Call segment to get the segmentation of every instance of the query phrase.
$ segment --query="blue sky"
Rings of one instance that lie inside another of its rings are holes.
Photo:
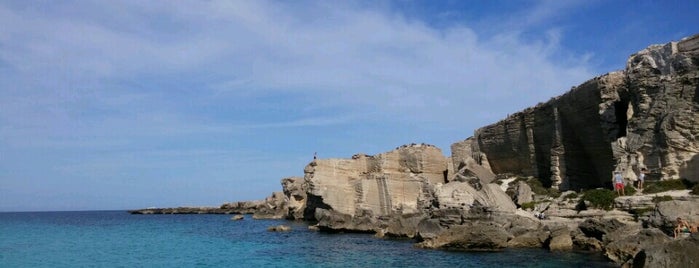
[[[651,44],[666,43],[699,32],[698,1],[220,1],[0,1],[0,211],[47,210],[128,209],[154,206],[215,205],[230,201],[260,199],[281,188],[281,178],[300,175],[316,150],[320,158],[346,158],[356,153],[378,154],[408,143],[429,143],[440,147],[447,156],[451,144],[471,136],[476,128],[488,125],[522,109],[550,99],[595,76],[623,68],[629,55]]]

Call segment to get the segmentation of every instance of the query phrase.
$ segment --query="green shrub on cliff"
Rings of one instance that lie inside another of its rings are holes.
[[[684,190],[689,189],[693,187],[695,183],[689,181],[685,179],[679,179],[677,180],[667,180],[652,182],[647,183],[643,190],[644,194],[649,194],[663,192],[673,190]]]
[[[530,187],[535,194],[539,195],[548,196],[556,198],[560,196],[561,192],[557,189],[544,187],[541,181],[537,178],[529,178],[524,181],[530,186]]]
[[[690,193],[693,195],[699,195],[699,184],[696,184],[692,189],[692,191]]]
[[[532,210],[534,209],[536,204],[538,203],[536,202],[532,201],[534,202],[527,202],[522,204],[521,207],[523,210],[532,209]]]
[[[634,187],[630,184],[626,184],[624,188],[624,191],[625,195],[634,195],[637,191],[635,187]]]
[[[665,201],[669,201],[673,200],[672,196],[666,195],[662,196],[654,196],[652,199],[653,202],[656,203],[662,202]]]
[[[594,189],[585,191],[580,201],[582,204],[579,205],[580,209],[586,209],[588,205],[584,205],[586,200],[590,205],[590,207],[608,210],[612,209],[614,204],[614,200],[617,194],[613,191],[606,189]]]

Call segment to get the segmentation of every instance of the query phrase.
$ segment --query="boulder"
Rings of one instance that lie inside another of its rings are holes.
[[[306,186],[304,182],[304,178],[298,177],[288,177],[281,180],[283,191],[285,196],[288,201],[288,213],[287,218],[290,219],[299,220],[304,218],[304,214],[306,207],[306,201],[307,197],[306,190]]]
[[[689,267],[699,267],[699,259],[696,258],[699,256],[699,233],[694,233],[689,238],[677,239],[665,243],[652,245],[638,252],[633,259],[633,267]]]
[[[659,202],[648,218],[647,223],[650,226],[658,228],[662,230],[667,234],[672,234],[677,224],[676,219],[679,217],[687,221],[691,224],[699,224],[699,199],[692,198],[689,200],[676,200]]]
[[[269,228],[267,230],[271,232],[286,232],[291,231],[291,227],[286,225],[278,225],[276,226],[267,227]]]
[[[572,238],[570,234],[570,230],[565,226],[557,226],[552,228],[551,233],[551,237],[548,242],[548,246],[549,250],[554,251],[567,251],[573,249],[573,242]]]
[[[416,245],[419,247],[463,251],[487,251],[500,250],[507,247],[509,234],[505,231],[503,227],[491,222],[468,222],[465,224],[452,226],[448,229],[444,230],[435,237],[426,239]]]
[[[670,238],[661,231],[655,228],[644,229],[634,235],[624,236],[612,241],[605,246],[604,255],[617,264],[623,264],[632,260],[636,254],[644,248],[647,248],[654,245],[662,244],[671,240]]]
[[[604,241],[605,236],[610,235],[619,229],[625,226],[625,224],[615,219],[602,219],[604,220],[596,219],[588,219],[583,222],[579,224],[579,229],[585,236],[589,237],[594,238],[600,241]]]
[[[236,221],[245,219],[244,218],[244,216],[242,215],[236,215],[232,217],[231,216],[231,220]]]
[[[516,185],[515,194],[514,199],[517,205],[521,206],[526,203],[528,203],[534,201],[533,196],[535,195],[534,194],[531,188],[528,184],[523,181],[519,181]]]
[[[262,204],[258,205],[253,215],[253,219],[282,219],[287,217],[288,213],[288,200],[283,192],[274,192],[262,202]]]

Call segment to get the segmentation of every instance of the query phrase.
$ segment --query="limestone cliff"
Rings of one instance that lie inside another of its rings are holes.
[[[376,216],[389,215],[397,212],[402,213],[411,213],[418,212],[419,202],[425,195],[429,195],[426,185],[432,183],[445,183],[447,174],[447,159],[438,148],[428,145],[412,145],[401,147],[395,150],[373,156],[369,156],[361,154],[354,156],[350,159],[319,159],[309,164],[305,169],[305,180],[307,184],[308,196],[307,210],[313,210],[317,208],[329,208],[337,212],[352,216],[369,213]]]
[[[509,198],[497,185],[488,184],[494,176],[489,170],[479,166],[469,157],[460,159],[460,170],[456,173],[449,168],[453,166],[449,158],[445,157],[440,149],[430,145],[413,144],[399,147],[392,151],[372,156],[358,154],[349,159],[318,159],[306,166],[304,179],[307,192],[305,219],[314,219],[318,221],[318,226],[325,229],[363,231],[412,237],[417,234],[418,225],[421,221],[449,214],[459,219],[467,217],[474,211],[480,213],[484,211],[513,213],[516,207]]]
[[[456,160],[467,156],[472,157],[497,174],[508,173],[538,177],[547,185],[564,190],[608,186],[613,170],[624,171],[626,179],[634,179],[642,167],[650,170],[650,179],[675,179],[684,178],[699,182],[699,48],[699,35],[677,42],[651,46],[631,56],[628,61],[625,70],[609,73],[592,79],[574,88],[566,94],[509,116],[504,120],[476,130],[473,137],[452,145],[452,158]]]

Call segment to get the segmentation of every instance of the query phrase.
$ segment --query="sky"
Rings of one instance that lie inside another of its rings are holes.
[[[590,78],[624,68],[628,56],[652,44],[662,44],[699,33],[699,1],[575,1],[409,1],[261,1],[90,1],[0,1],[0,211],[109,210],[182,206],[217,206],[226,202],[261,199],[281,189],[281,178],[303,175],[303,169],[317,151],[319,158],[348,158],[357,153],[378,154],[412,142],[436,145],[448,156],[450,144],[469,138],[477,128],[497,122],[508,115],[558,96]]]

